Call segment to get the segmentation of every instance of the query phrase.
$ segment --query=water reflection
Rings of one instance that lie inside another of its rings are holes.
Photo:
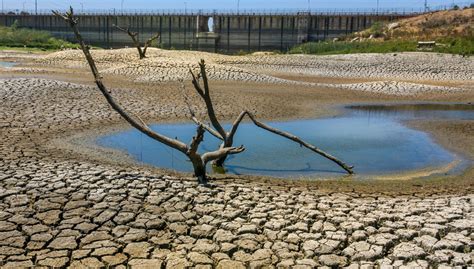
[[[399,119],[414,119],[418,118],[423,119],[449,119],[468,120],[474,118],[474,104],[442,104],[433,103],[429,104],[405,104],[383,105],[354,105],[345,107],[354,115],[364,115],[376,117],[389,117]]]

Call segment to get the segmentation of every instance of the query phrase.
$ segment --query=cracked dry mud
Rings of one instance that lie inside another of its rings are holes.
[[[134,48],[109,51],[92,51],[93,55],[104,74],[108,74],[131,77],[137,82],[154,82],[175,81],[181,79],[189,79],[189,68],[195,68],[197,62],[201,59],[205,59],[208,64],[209,79],[216,80],[294,84],[306,84],[310,86],[335,87],[398,96],[417,95],[429,92],[450,93],[464,91],[468,86],[471,90],[473,85],[451,86],[438,86],[421,83],[413,83],[401,82],[395,80],[419,80],[444,81],[448,80],[465,81],[474,79],[474,62],[469,58],[454,55],[419,53],[379,54],[345,55],[316,56],[306,55],[265,55],[231,56],[189,51],[169,51],[157,49],[150,49],[145,60],[138,60]],[[85,67],[86,63],[82,59],[80,51],[63,51],[47,55],[37,60],[38,63],[48,66],[63,66],[71,68]],[[322,76],[336,78],[358,78],[362,77],[376,79],[380,81],[350,84],[310,83],[279,78],[278,74],[283,74]],[[21,71],[33,73],[38,73],[39,69],[17,68]]]
[[[118,116],[110,110],[94,88],[52,80],[24,78],[0,80],[0,245],[0,263],[3,268],[35,267],[40,268],[127,268],[267,268],[314,268],[320,266],[358,268],[388,267],[413,268],[472,266],[473,260],[474,195],[437,195],[424,197],[372,195],[353,193],[328,193],[302,186],[276,186],[263,182],[217,182],[214,188],[198,187],[194,179],[151,172],[147,168],[98,163],[66,150],[49,146],[52,137],[71,134],[84,128],[119,121]],[[142,103],[126,100],[129,96],[143,93],[114,89],[114,94],[133,112],[173,117],[185,109],[182,104],[157,110],[153,100],[142,99]]]

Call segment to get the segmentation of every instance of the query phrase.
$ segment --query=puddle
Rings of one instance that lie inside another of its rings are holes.
[[[456,159],[455,155],[434,142],[427,133],[408,128],[403,124],[403,120],[427,119],[474,119],[474,105],[425,104],[423,105],[361,105],[345,107],[345,115],[336,117],[310,120],[300,120],[285,122],[269,122],[271,126],[290,132],[316,146],[354,166],[357,174],[364,175],[374,175],[404,172],[444,166]],[[247,150],[241,154],[230,156],[226,166],[229,173],[239,174],[268,175],[278,177],[287,177],[343,175],[344,171],[335,164],[292,142],[258,128],[248,122],[241,125],[235,139],[235,145],[245,145]],[[192,167],[183,154],[158,143],[133,129],[100,137],[97,141],[99,145],[125,151],[139,162],[180,171],[192,172]],[[195,133],[195,124],[161,124],[152,126],[152,129],[171,137],[176,137],[187,143]],[[216,149],[221,142],[206,133],[205,140],[200,149],[201,152]]]
[[[11,68],[15,66],[16,65],[18,64],[16,62],[12,62],[0,61],[0,67],[7,68]]]

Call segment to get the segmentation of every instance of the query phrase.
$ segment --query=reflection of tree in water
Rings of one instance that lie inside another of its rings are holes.
[[[229,172],[233,174],[240,175],[239,170],[242,171],[266,172],[274,173],[278,172],[289,173],[337,173],[344,174],[346,173],[339,171],[341,170],[331,170],[317,169],[312,167],[310,163],[306,162],[308,163],[305,163],[305,168],[298,169],[294,169],[262,168],[253,168],[245,166],[233,165],[227,165],[226,168],[227,172]]]

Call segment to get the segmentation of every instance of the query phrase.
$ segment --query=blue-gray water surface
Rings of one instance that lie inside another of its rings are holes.
[[[12,62],[10,62],[0,61],[0,67],[9,68],[13,67],[18,63]]]
[[[425,104],[421,105],[363,105],[346,107],[344,115],[331,118],[282,122],[269,122],[271,126],[294,134],[314,145],[354,166],[356,173],[369,175],[393,173],[446,165],[455,159],[454,154],[446,150],[432,140],[428,134],[409,128],[402,123],[404,120],[425,119],[458,119],[465,120],[474,119],[474,105]],[[226,167],[230,173],[239,174],[267,175],[281,177],[294,177],[336,174],[345,174],[338,166],[307,149],[301,147],[293,142],[263,130],[249,123],[245,123],[240,126],[233,145],[244,145],[247,149],[243,153],[229,157]],[[126,151],[138,161],[160,167],[181,171],[192,172],[192,166],[183,154],[167,147],[147,137],[134,129],[130,129],[98,138],[98,145]],[[171,137],[175,137],[188,143],[195,134],[196,126],[192,124],[153,124],[152,129]],[[199,152],[216,150],[221,142],[207,133]],[[230,125],[225,125],[227,130]]]

